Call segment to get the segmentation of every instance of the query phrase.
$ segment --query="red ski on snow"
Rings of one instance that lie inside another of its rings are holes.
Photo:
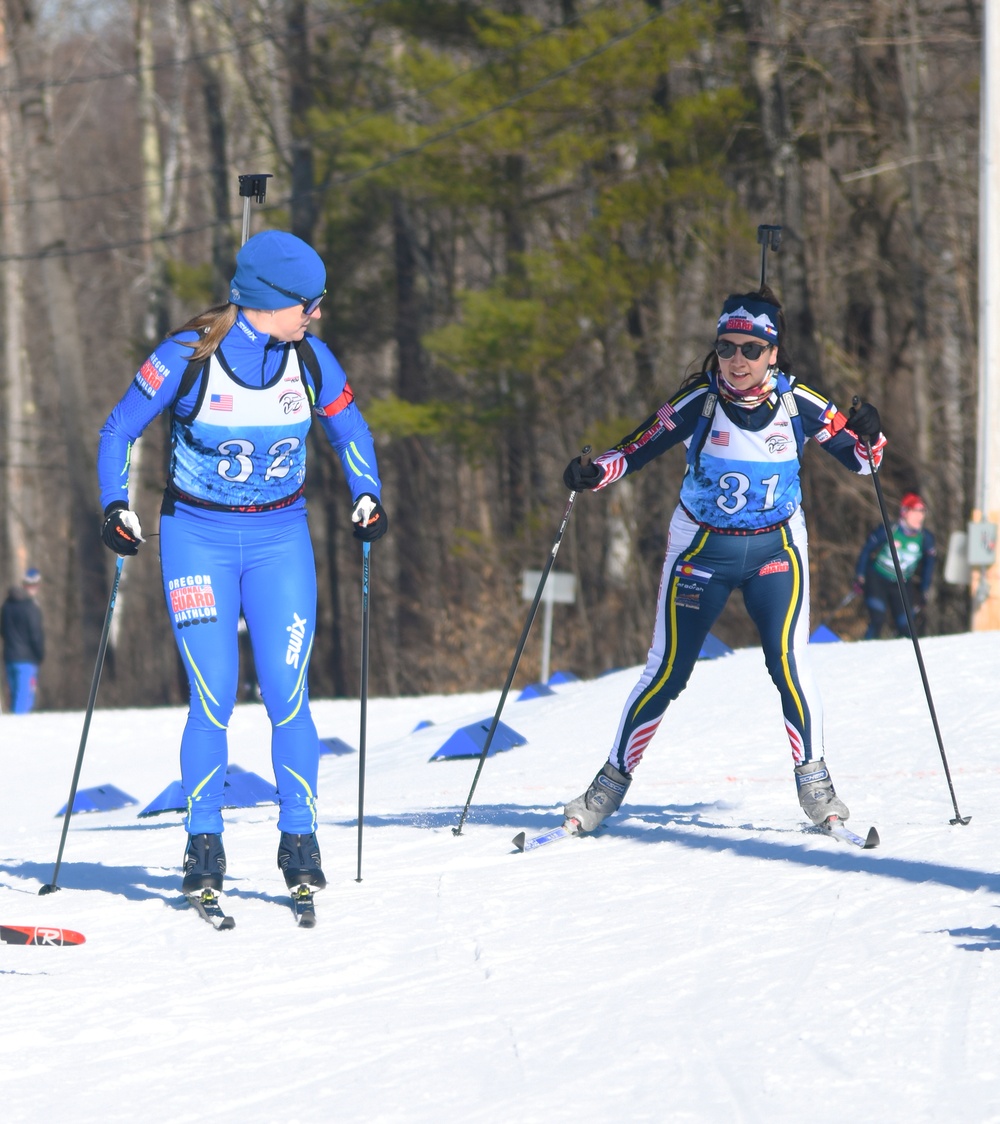
[[[14,926],[0,925],[0,941],[10,944],[25,945],[71,946],[85,943],[85,937],[80,933],[72,930],[41,926]]]

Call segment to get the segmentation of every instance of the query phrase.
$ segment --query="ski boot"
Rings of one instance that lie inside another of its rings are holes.
[[[283,872],[287,887],[292,890],[299,886],[305,886],[312,890],[324,889],[327,883],[320,866],[321,856],[315,833],[303,835],[282,832],[277,855],[277,865]]]
[[[183,861],[183,879],[182,888],[184,895],[197,894],[205,889],[217,893],[221,891],[226,867],[226,859],[221,834],[196,834],[190,835]]]
[[[618,810],[631,782],[631,776],[619,772],[609,761],[596,776],[585,793],[569,802],[564,809],[564,827],[573,834],[592,832],[609,816]]]
[[[800,806],[815,825],[822,826],[832,815],[845,822],[849,817],[849,810],[836,793],[825,760],[821,758],[795,766],[794,770]]]

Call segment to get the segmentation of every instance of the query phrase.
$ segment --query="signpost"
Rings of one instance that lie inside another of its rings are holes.
[[[576,599],[576,574],[550,571],[541,596],[544,606],[542,652],[541,677],[540,682],[547,683],[549,678],[553,612],[553,603],[574,603]],[[524,571],[522,578],[522,599],[528,601],[533,600],[542,577],[542,571]]]

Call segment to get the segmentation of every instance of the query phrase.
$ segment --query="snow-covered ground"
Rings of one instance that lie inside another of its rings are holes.
[[[529,742],[487,760],[464,835],[452,834],[475,772],[475,760],[427,761],[454,729],[493,715],[500,693],[370,701],[362,882],[357,882],[357,755],[322,758],[320,836],[330,887],[318,897],[319,926],[296,930],[277,867],[274,806],[227,812],[228,895],[236,930],[218,933],[198,919],[178,892],[184,833],[177,814],[139,820],[135,813],[175,779],[182,710],[97,711],[91,728],[80,787],[113,784],[139,799],[139,806],[73,817],[56,894],[37,895],[52,874],[83,719],[79,713],[0,717],[0,923],[57,925],[84,932],[82,948],[0,947],[0,1120],[84,1122],[552,1121],[843,1122],[1000,1121],[1000,753],[1000,633],[931,638],[921,644],[961,811],[972,824],[950,826],[954,813],[911,644],[899,640],[811,647],[826,703],[826,758],[857,829],[877,825],[883,846],[866,852],[803,830],[776,694],[755,649],[701,663],[648,750],[622,811],[600,835],[512,854],[511,837],[558,824],[562,802],[582,791],[603,761],[637,668],[559,686],[555,696],[508,702],[502,718]],[[267,723],[261,706],[243,705],[231,724],[231,761],[270,779]],[[319,734],[358,745],[358,701],[315,702]]]

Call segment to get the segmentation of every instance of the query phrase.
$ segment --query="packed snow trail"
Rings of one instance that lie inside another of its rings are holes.
[[[83,715],[69,712],[0,717],[0,918],[18,925],[71,929],[87,936],[74,951],[1,944],[0,1092],[5,1124],[218,1121],[575,1122],[597,1095],[624,1121],[801,1123],[805,1105],[832,1106],[841,1120],[1000,1121],[999,983],[992,956],[1000,950],[1000,761],[993,746],[1000,717],[1000,633],[924,639],[922,646],[956,789],[969,826],[950,826],[952,807],[909,641],[815,645],[812,654],[826,706],[826,759],[858,833],[875,824],[882,846],[866,851],[805,830],[776,697],[757,650],[699,663],[687,691],[670,708],[620,811],[599,833],[517,856],[510,840],[561,825],[563,802],[582,791],[601,763],[637,668],[557,687],[555,695],[507,704],[502,718],[528,742],[487,760],[462,837],[452,835],[477,762],[428,760],[453,730],[493,714],[500,693],[369,701],[364,882],[355,882],[357,754],[322,758],[318,833],[329,883],[316,929],[296,931],[277,859],[275,806],[227,812],[225,906],[239,922],[225,934],[197,921],[179,889],[185,837],[177,815],[138,820],[135,807],[72,817],[57,895],[37,895],[50,878]],[[94,715],[80,787],[113,783],[145,804],[175,779],[183,710],[101,711]],[[269,728],[260,706],[239,706],[230,729],[231,761],[269,778]],[[357,745],[358,700],[315,703],[319,732]],[[141,745],[120,738],[121,728],[142,730]]]

